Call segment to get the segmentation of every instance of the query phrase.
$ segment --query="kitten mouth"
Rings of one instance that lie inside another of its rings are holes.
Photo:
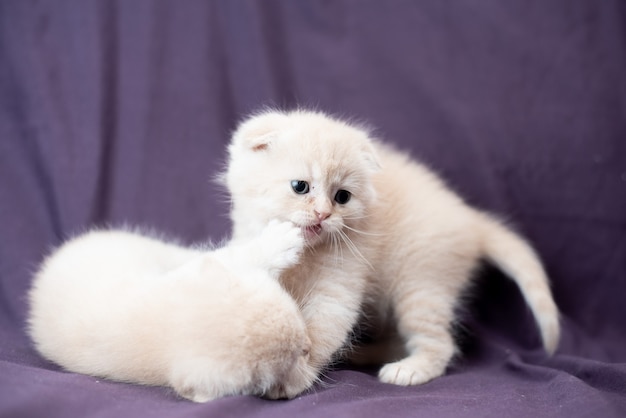
[[[310,240],[318,237],[321,233],[322,229],[323,229],[321,224],[313,224],[315,225],[311,225],[304,227],[303,228],[303,234],[306,240]]]

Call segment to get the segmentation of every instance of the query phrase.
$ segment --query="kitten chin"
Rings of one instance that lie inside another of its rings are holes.
[[[558,312],[548,285],[548,280],[535,252],[523,239],[492,216],[469,207],[432,172],[403,153],[371,138],[365,129],[317,112],[299,111],[291,112],[270,111],[255,115],[242,123],[235,132],[229,147],[229,163],[224,178],[232,198],[231,218],[236,236],[245,237],[253,225],[263,219],[304,219],[314,226],[322,209],[326,215],[319,223],[324,233],[316,237],[317,228],[307,233],[315,240],[297,266],[284,272],[279,279],[298,302],[312,342],[309,363],[319,372],[344,351],[362,309],[366,304],[365,328],[376,328],[377,324],[391,324],[405,344],[402,349],[407,355],[382,367],[379,376],[382,381],[402,385],[420,384],[443,374],[457,351],[451,332],[455,311],[479,261],[485,258],[507,273],[519,286],[536,319],[547,352],[554,352],[559,338]],[[384,328],[373,333],[388,334]]]
[[[230,395],[244,394],[291,397],[306,389],[314,377],[304,385],[294,381],[296,377],[314,374],[307,363],[311,343],[298,307],[276,280],[283,271],[298,263],[304,244],[300,230],[289,223],[272,223],[257,236],[210,251],[186,248],[142,235],[119,230],[92,231],[68,241],[48,257],[35,277],[30,294],[29,332],[39,353],[71,371],[133,383],[171,386],[183,397],[199,402]]]

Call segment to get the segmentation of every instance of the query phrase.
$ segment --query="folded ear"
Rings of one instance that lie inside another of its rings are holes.
[[[371,143],[367,143],[363,152],[363,157],[366,162],[367,166],[373,174],[374,173],[380,171],[382,167],[379,160],[378,156],[374,148]]]
[[[287,115],[279,111],[270,111],[254,115],[241,123],[235,131],[232,137],[231,147],[242,147],[254,151],[262,151],[267,149],[271,144],[272,140],[276,134],[285,124],[287,120]]]

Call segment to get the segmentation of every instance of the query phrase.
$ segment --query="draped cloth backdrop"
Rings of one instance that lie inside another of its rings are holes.
[[[352,0],[74,1],[0,0],[0,416],[225,416],[251,417],[388,416],[514,416],[626,416],[626,6],[621,0],[397,1]],[[539,347],[536,329],[516,287],[494,268],[482,269],[472,300],[463,313],[460,337],[463,354],[443,377],[419,387],[397,387],[378,383],[375,370],[338,366],[327,373],[323,384],[292,401],[269,401],[251,397],[233,397],[198,405],[180,399],[169,389],[116,383],[63,371],[36,355],[24,331],[27,306],[25,296],[34,271],[46,253],[66,238],[95,226],[131,224],[155,229],[190,244],[229,236],[228,197],[211,179],[224,167],[225,146],[237,122],[262,106],[314,108],[368,122],[378,136],[426,162],[473,205],[500,214],[531,240],[545,263],[562,316],[563,338],[556,356],[547,359]]]

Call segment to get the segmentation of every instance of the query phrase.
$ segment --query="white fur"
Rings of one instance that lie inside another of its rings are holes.
[[[371,139],[365,130],[319,113],[303,111],[289,112],[270,111],[256,115],[242,123],[234,134],[229,149],[229,166],[224,178],[232,197],[232,217],[235,237],[253,236],[270,219],[289,221],[301,227],[307,239],[307,248],[298,266],[287,270],[281,276],[282,283],[300,304],[312,343],[309,376],[318,373],[349,340],[350,333],[363,307],[366,326],[376,334],[388,334],[389,324],[399,332],[406,356],[384,366],[379,373],[381,381],[402,385],[420,384],[443,374],[456,351],[450,328],[454,318],[454,311],[479,259],[487,257],[517,282],[537,319],[546,349],[552,353],[559,338],[558,313],[550,293],[546,276],[533,250],[518,236],[487,215],[470,208],[430,171],[400,152]],[[296,194],[289,185],[292,180],[306,181],[311,187],[307,194]],[[341,189],[352,192],[352,199],[344,205],[332,200]],[[330,217],[320,222],[316,214],[321,208],[329,211]],[[321,229],[320,235],[307,233],[311,228]]]
[[[68,370],[123,381],[153,385],[170,385],[182,396],[198,402],[235,394],[271,395],[270,390],[307,373],[307,361],[310,342],[298,307],[276,280],[280,272],[298,262],[304,241],[298,229],[287,223],[272,223],[261,231],[260,236],[232,243],[224,248],[211,251],[185,248],[162,241],[119,230],[92,231],[67,242],[49,257],[36,275],[30,295],[29,331],[40,353]],[[292,397],[305,388],[293,384],[281,392],[282,396]]]

